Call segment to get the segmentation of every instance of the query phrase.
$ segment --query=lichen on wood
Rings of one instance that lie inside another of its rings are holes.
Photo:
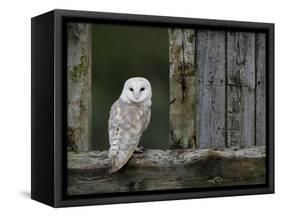
[[[199,148],[232,147],[241,148],[259,146],[265,146],[266,142],[266,41],[265,33],[244,32],[209,30],[197,29],[199,30],[189,29],[171,28],[169,33],[170,89],[170,148]]]
[[[141,191],[190,188],[199,187],[210,187],[231,186],[255,184],[264,184],[266,179],[265,152],[265,147],[255,147],[257,148],[239,149],[198,149],[194,150],[190,149],[158,150],[145,150],[145,152],[140,154],[135,153],[126,165],[118,172],[111,174],[108,173],[108,166],[109,160],[107,155],[107,151],[93,151],[86,153],[78,153],[68,152],[68,194],[71,195],[116,192]]]
[[[170,75],[170,148],[195,148],[195,74],[194,58],[195,52],[195,34],[194,30],[188,29],[179,29],[169,29],[169,53]]]
[[[91,24],[81,23],[68,23],[67,28],[67,99],[67,119],[68,127],[67,131],[68,139],[68,149],[78,152],[83,151],[89,151],[91,148],[91,119],[92,115],[91,102],[91,76],[92,78],[91,61],[92,52],[91,43],[92,38],[91,31]]]

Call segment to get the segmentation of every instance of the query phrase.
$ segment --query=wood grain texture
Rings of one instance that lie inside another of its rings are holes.
[[[91,48],[91,42],[92,38],[91,33],[91,24],[79,23],[69,23],[67,27],[67,88],[67,102],[68,142],[68,148],[75,151],[89,151],[91,148],[91,119],[92,115],[91,104],[91,57],[92,53]]]
[[[161,150],[147,150],[141,154],[134,154],[126,166],[117,172],[112,174],[108,173],[109,160],[107,151],[100,152],[96,151],[92,152],[78,154],[72,153],[68,153],[69,164],[68,165],[68,194],[73,195],[97,193],[141,191],[203,187],[230,186],[249,184],[265,184],[265,147],[254,147],[256,148],[243,149],[239,150],[225,149],[221,150],[205,149],[192,150],[188,149],[170,150],[165,151]]]
[[[256,145],[259,146],[265,146],[266,144],[266,35],[261,33],[257,33],[256,36]]]
[[[227,144],[228,146],[245,147],[250,147],[255,145],[255,33],[229,32],[227,34],[227,82],[227,122],[228,124],[227,129],[228,133]]]
[[[169,53],[170,75],[170,148],[195,148],[195,75],[195,39],[194,30],[186,29],[169,29]]]
[[[199,148],[216,147],[225,147],[225,93],[226,95],[225,86],[225,62],[226,58],[225,49],[225,31],[198,31],[197,36],[197,54],[196,58],[197,72],[197,100],[196,109],[197,131],[197,145]]]

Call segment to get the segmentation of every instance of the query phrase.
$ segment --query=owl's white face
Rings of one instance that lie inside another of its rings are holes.
[[[134,78],[128,79],[125,84],[121,96],[122,99],[127,101],[129,100],[130,102],[139,103],[144,101],[148,99],[151,99],[152,95],[151,85],[147,79],[140,77],[136,77]]]

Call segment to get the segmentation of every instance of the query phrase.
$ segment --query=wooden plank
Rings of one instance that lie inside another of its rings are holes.
[[[228,32],[227,35],[227,103],[227,145],[231,147],[249,147],[255,145],[255,33],[232,32]]]
[[[89,151],[91,148],[91,122],[92,113],[91,108],[91,76],[92,72],[91,67],[91,43],[92,39],[91,30],[91,24],[81,23],[69,23],[67,27],[67,40],[68,38],[67,47],[67,118],[68,126],[67,130],[68,138],[68,148],[77,151]]]
[[[197,36],[197,55],[196,59],[197,71],[197,103],[196,107],[197,133],[197,144],[199,148],[218,147],[225,147],[225,112],[226,108],[225,95],[225,60],[226,62],[225,53],[225,31],[198,31]]]
[[[112,174],[108,174],[109,166],[109,160],[107,151],[100,152],[94,151],[78,154],[68,153],[69,162],[68,167],[67,178],[68,182],[67,191],[69,195],[75,195],[98,193],[142,191],[172,189],[177,189],[203,187],[230,186],[250,184],[264,184],[266,180],[265,147],[254,147],[254,148],[235,150],[231,149],[217,150],[209,149],[187,150],[165,150],[149,149],[140,154],[134,154],[125,166],[120,170]]]
[[[257,33],[256,36],[256,145],[259,146],[265,146],[266,144],[266,35],[262,33]]]
[[[170,144],[170,148],[195,148],[195,71],[194,67],[195,47],[195,43],[194,30],[190,29],[169,29],[169,53],[170,75]]]

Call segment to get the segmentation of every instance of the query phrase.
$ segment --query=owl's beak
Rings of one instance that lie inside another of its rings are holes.
[[[139,93],[134,92],[134,95],[137,100],[139,97]]]

